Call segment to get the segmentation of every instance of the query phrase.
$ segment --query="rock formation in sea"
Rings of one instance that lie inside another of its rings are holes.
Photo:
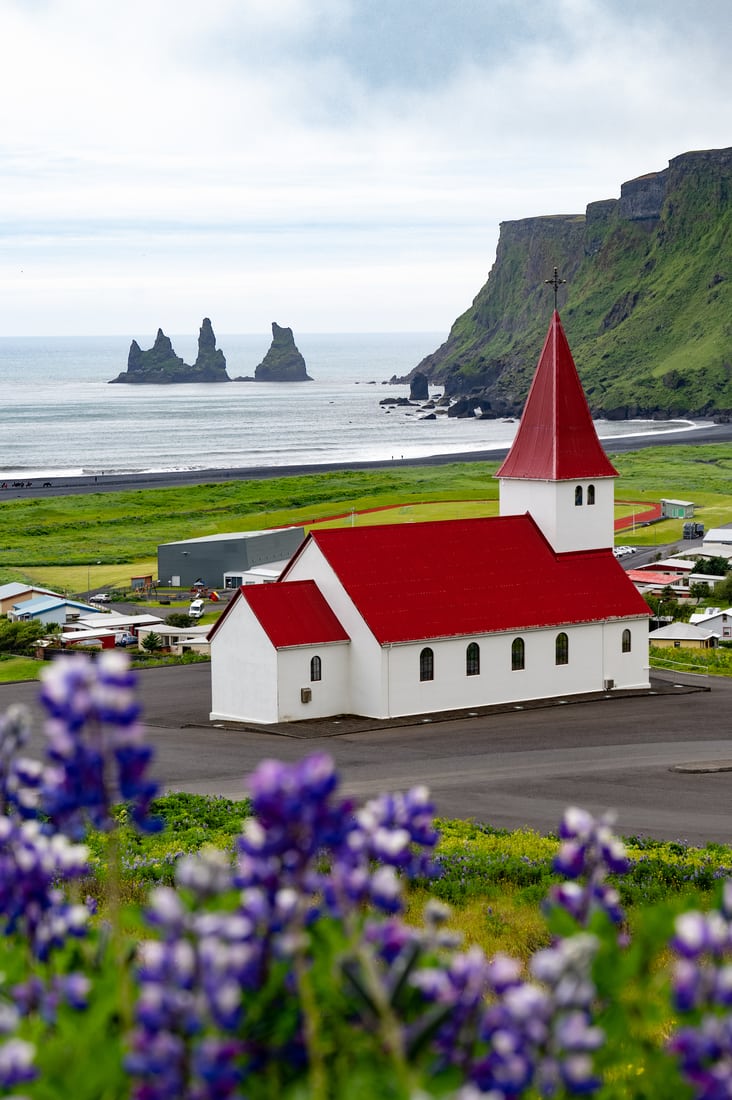
[[[282,327],[273,321],[272,326],[272,343],[262,362],[255,369],[255,381],[280,382],[291,382],[312,380],[307,371],[304,359],[295,344],[292,329],[287,327]]]
[[[223,352],[216,348],[216,338],[209,318],[204,318],[199,333],[197,358],[193,365],[188,365],[175,353],[170,339],[159,328],[152,349],[142,350],[136,340],[132,341],[128,357],[127,371],[121,373],[110,382],[117,383],[146,384],[161,384],[227,382],[231,381],[226,371],[226,362]]]
[[[410,382],[410,400],[423,401],[427,400],[429,396],[428,385],[428,378],[422,371],[416,371],[411,375]]]

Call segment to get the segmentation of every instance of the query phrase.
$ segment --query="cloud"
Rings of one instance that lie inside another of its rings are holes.
[[[194,327],[200,319],[195,300],[206,297],[212,318],[219,309],[229,331],[267,328],[277,285],[286,318],[297,313],[303,329],[446,328],[477,292],[493,260],[499,221],[543,213],[582,211],[588,202],[618,194],[622,180],[663,166],[686,149],[728,145],[732,79],[726,56],[732,13],[726,0],[709,0],[702,11],[672,0],[558,0],[551,6],[532,0],[427,0],[403,5],[387,0],[208,0],[127,0],[123,6],[80,0],[29,3],[3,0],[4,39],[12,44],[0,73],[0,280],[0,325],[75,332],[133,329],[170,309],[172,332]]]

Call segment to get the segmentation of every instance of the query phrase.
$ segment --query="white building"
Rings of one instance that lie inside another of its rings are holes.
[[[613,555],[614,471],[600,444],[561,323],[555,311],[513,446],[500,469],[500,517],[419,524],[338,528],[310,532],[276,583],[241,587],[211,631],[212,719],[269,723],[350,713],[384,718],[607,690],[648,687],[648,607]]]
[[[712,528],[704,536],[702,544],[702,549],[705,556],[717,556],[729,558],[732,556],[732,527]]]
[[[732,608],[708,608],[703,611],[690,615],[690,623],[702,627],[707,631],[716,633],[720,638],[727,639],[732,638]]]

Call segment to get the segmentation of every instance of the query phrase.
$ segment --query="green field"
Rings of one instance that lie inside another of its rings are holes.
[[[496,514],[498,498],[497,463],[473,462],[442,466],[342,472],[171,489],[156,489],[5,502],[0,510],[0,581],[27,580],[73,594],[103,587],[126,588],[132,575],[156,574],[156,554],[159,543],[212,534],[290,524],[400,522]],[[616,487],[616,499],[650,505],[665,497],[692,499],[698,506],[697,517],[709,527],[732,520],[732,443],[694,446],[662,446],[611,457],[620,474]],[[681,537],[682,520],[668,520],[646,527],[637,527],[631,538],[635,544],[660,544]],[[635,504],[618,506],[617,515],[632,513]],[[619,541],[628,541],[627,531]]]

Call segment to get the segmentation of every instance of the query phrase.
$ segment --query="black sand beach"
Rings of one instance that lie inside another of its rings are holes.
[[[499,461],[507,454],[507,448],[393,460],[389,459],[364,462],[338,462],[332,463],[161,471],[119,472],[105,474],[35,478],[24,481],[13,479],[0,483],[0,499],[43,497],[136,489],[188,486],[243,480],[254,480],[322,473],[339,470],[358,470],[403,467],[444,465],[459,462]],[[604,441],[605,450],[612,455],[653,447],[672,445],[697,445],[732,442],[732,424],[713,424],[691,429],[644,435],[618,437]]]

